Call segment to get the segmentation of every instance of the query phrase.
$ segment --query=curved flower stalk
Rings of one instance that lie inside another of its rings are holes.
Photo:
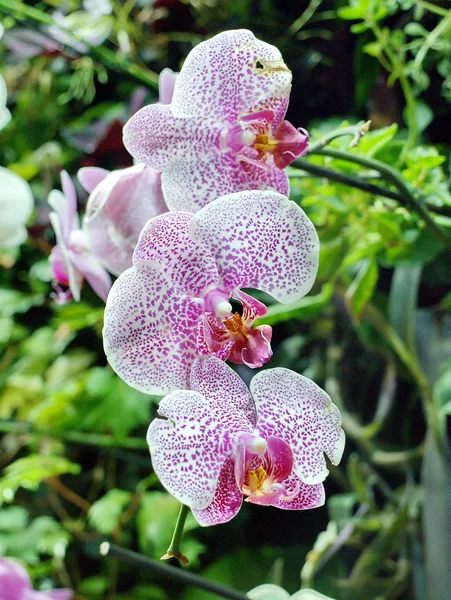
[[[142,229],[148,220],[167,211],[161,189],[161,178],[158,172],[142,164],[120,170],[110,171],[94,167],[81,168],[78,173],[78,178],[83,187],[90,193],[83,222],[83,229],[86,234],[90,248],[95,255],[110,272],[117,276],[132,265],[132,255]]]
[[[73,591],[69,589],[59,589],[44,591],[35,591],[33,587],[27,571],[21,564],[13,560],[5,558],[0,558],[0,596],[1,600],[72,600],[73,596]]]
[[[162,172],[162,184],[164,196],[170,210],[182,210],[195,212],[222,195],[249,189],[273,189],[288,196],[289,184],[284,168],[307,151],[308,137],[305,131],[299,131],[284,119],[288,104],[291,85],[291,73],[285,64],[278,49],[257,39],[247,29],[224,32],[196,46],[188,56],[176,82],[171,105],[148,105],[135,114],[124,128],[124,144],[134,158]]]
[[[297,592],[293,595],[291,595],[281,587],[271,584],[263,584],[249,591],[246,595],[252,600],[334,600],[331,598],[311,589],[303,589]]]
[[[190,377],[190,390],[172,392],[159,403],[159,417],[150,424],[147,437],[154,469],[165,488],[181,502],[191,508],[196,519],[203,527],[225,522],[233,518],[240,509],[244,495],[247,502],[289,510],[300,510],[318,507],[324,503],[325,497],[322,482],[328,474],[324,452],[334,465],[340,462],[344,446],[344,433],[341,427],[341,414],[327,394],[312,381],[288,369],[278,368],[261,371],[252,379],[249,392],[241,378],[224,363],[211,355],[194,361]]]
[[[108,361],[121,378],[133,387],[147,393],[160,394],[188,387],[191,365],[198,356],[213,353],[222,358],[257,368],[271,358],[271,328],[267,326],[252,328],[253,321],[266,313],[266,306],[243,292],[240,288],[255,288],[271,294],[278,302],[289,303],[301,298],[311,289],[317,272],[319,244],[314,226],[299,206],[276,192],[247,191],[225,196],[208,205],[195,215],[181,212],[170,212],[149,221],[143,230],[133,256],[134,266],[123,273],[114,284],[109,295],[105,311],[104,346]],[[233,313],[230,298],[242,303],[243,314]]]
[[[23,243],[27,237],[27,232],[25,224],[31,214],[34,204],[34,199],[29,184],[19,176],[6,168],[0,167],[0,247],[16,247]]]
[[[56,285],[57,297],[56,301],[62,303],[68,300],[71,294],[76,301],[80,301],[80,289],[85,278],[93,289],[105,301],[111,286],[111,278],[92,252],[89,246],[85,233],[80,229],[77,211],[77,201],[75,188],[67,172],[61,172],[62,192],[58,190],[52,190],[47,201],[53,209],[49,216],[55,232],[57,245],[53,248],[50,258],[54,278]],[[60,285],[70,287],[70,295],[62,291],[59,287]]]

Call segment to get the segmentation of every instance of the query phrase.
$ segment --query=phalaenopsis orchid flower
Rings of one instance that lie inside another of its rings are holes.
[[[102,168],[89,167],[79,170],[78,179],[86,191],[90,193],[83,222],[83,230],[86,234],[91,251],[111,273],[118,275],[128,268],[132,266],[132,256],[141,231],[148,220],[167,211],[161,189],[161,178],[159,173],[153,169],[142,164],[127,168],[110,172]]]
[[[109,295],[105,312],[104,345],[107,357],[114,370],[130,385],[146,393],[161,394],[188,387],[190,370],[194,359],[203,354],[215,354],[220,358],[258,368],[271,358],[271,327],[264,325],[252,328],[254,320],[266,313],[265,305],[243,292],[241,288],[254,288],[264,291],[283,303],[293,302],[304,296],[312,287],[317,271],[319,243],[314,226],[299,206],[276,192],[247,191],[225,196],[209,204],[195,215],[184,212],[169,212],[149,221],[143,230],[133,256],[134,266],[123,273],[114,284]],[[243,304],[242,314],[233,311],[230,298]]]
[[[165,488],[182,503],[190,507],[197,521],[204,526],[227,522],[239,512],[244,495],[247,502],[290,510],[310,509],[323,505],[325,498],[323,482],[328,473],[324,452],[334,464],[338,464],[342,456],[345,435],[342,429],[340,412],[328,395],[311,380],[287,369],[278,368],[261,371],[252,379],[249,392],[241,378],[218,358],[211,356],[195,360],[191,370],[189,390],[176,390],[161,400],[158,412],[160,417],[151,423],[147,437],[154,469]]]
[[[285,195],[289,192],[288,179],[283,169],[297,157],[306,154],[309,136],[284,119],[288,105],[291,86],[291,73],[285,64],[278,49],[257,39],[247,29],[224,32],[196,46],[188,56],[176,82],[171,104],[166,106],[156,104],[145,107],[133,116],[124,129],[124,144],[136,159],[162,172],[162,183],[164,196],[170,210],[196,211],[222,195],[249,189],[273,189]]]
[[[57,293],[56,302],[64,303],[70,296],[58,286],[69,286],[71,294],[76,301],[80,300],[80,291],[84,278],[100,298],[106,300],[111,284],[111,279],[108,273],[97,259],[91,250],[85,233],[80,228],[77,206],[76,190],[67,172],[63,171],[61,175],[62,191],[54,190],[50,193],[48,201],[53,210],[49,216],[55,232],[57,244],[51,252],[50,260]]]
[[[0,596],[1,600],[71,600],[73,597],[73,591],[69,589],[58,589],[43,591],[35,591],[33,587],[27,571],[20,563],[6,558],[0,558]]]

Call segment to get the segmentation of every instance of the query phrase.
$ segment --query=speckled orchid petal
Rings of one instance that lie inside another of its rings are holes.
[[[178,119],[173,116],[170,105],[152,104],[141,109],[125,124],[123,131],[123,139],[125,147],[135,159],[159,171],[164,171],[173,159],[178,156],[182,157],[193,156],[198,160],[202,160],[214,154],[214,149],[219,148],[221,129],[220,124],[209,123],[200,128],[196,120],[190,119]]]
[[[136,264],[143,261],[156,261],[163,267],[177,289],[193,296],[198,296],[207,288],[217,282],[218,278],[216,263],[208,251],[200,248],[189,236],[189,224],[193,214],[177,212],[170,212],[153,219],[148,222],[142,231],[133,256],[133,262]]]
[[[221,360],[212,356],[201,358],[196,360],[192,366],[190,378],[190,388],[215,401],[225,409],[222,414],[226,419],[225,425],[229,423],[234,414],[239,414],[244,413],[253,427],[255,426],[256,422],[255,406],[249,391],[243,380],[227,365]],[[232,422],[232,429],[239,429],[239,426],[234,426]],[[229,415],[227,407],[231,408]]]
[[[210,398],[194,391],[177,391],[167,396],[160,402],[158,414],[166,419],[155,419],[150,425],[147,436],[153,467],[163,485],[173,495],[181,502],[194,509],[205,509],[210,505],[214,498],[223,464],[230,457],[233,447],[234,425],[244,430],[252,430],[252,425],[242,411],[236,410],[227,405],[228,390],[224,390],[224,398],[220,405],[215,398]],[[228,416],[233,426],[227,424]]]
[[[108,170],[98,167],[85,167],[80,169],[77,174],[77,177],[80,183],[86,191],[86,192],[90,193],[107,177],[110,172]]]
[[[236,485],[234,473],[234,462],[232,458],[228,458],[223,464],[217,485],[215,494],[211,503],[204,509],[193,509],[192,513],[201,526],[211,526],[230,521],[239,511],[242,505],[243,499],[242,493]]]
[[[288,501],[278,498],[271,505],[284,510],[305,510],[317,508],[324,505],[325,501],[325,491],[322,483],[312,484],[303,483],[293,472],[288,478],[284,480],[282,484],[286,491],[287,497],[296,494],[294,498]]]
[[[178,292],[160,265],[149,261],[140,263],[122,273],[111,288],[106,305],[103,334],[105,353],[110,364],[120,377],[132,387],[149,394],[164,394],[175,389],[183,389],[189,387],[189,374],[191,366],[197,355],[196,339],[198,322],[203,311],[202,303]]]
[[[172,104],[173,114],[178,117],[200,117],[218,121],[234,122],[237,117],[249,112],[251,107],[266,108],[272,109],[278,117],[285,114],[291,87],[291,73],[283,61],[280,51],[275,47],[259,40],[248,30],[225,31],[196,46],[187,57],[176,82]]]
[[[255,402],[258,416],[257,427],[263,437],[274,436],[280,437],[292,447],[294,459],[293,472],[305,483],[312,485],[322,482],[328,474],[324,454],[328,456],[333,464],[338,464],[343,453],[345,438],[341,425],[341,416],[339,410],[332,402],[329,396],[311,380],[287,369],[275,368],[258,373],[251,381],[250,389]]]
[[[318,266],[319,242],[315,228],[301,208],[287,198],[274,192],[247,191],[225,196],[206,206],[192,218],[190,225],[190,234],[192,239],[209,250],[217,262],[221,285],[225,289],[244,287],[257,288],[270,294],[279,301],[286,303],[293,302],[303,297],[311,288],[314,282]]]
[[[19,600],[25,591],[32,588],[31,581],[27,571],[20,563],[6,558],[0,558],[0,582],[1,600]]]
[[[90,194],[82,227],[86,233],[91,250],[108,270],[117,275],[132,266],[132,256],[142,230],[148,220],[167,211],[167,207],[163,199],[160,173],[142,164],[111,172],[99,173],[100,169],[91,168],[81,169],[77,176],[90,188],[97,178],[98,182]]]
[[[273,189],[282,194],[288,194],[289,188],[288,178],[284,171],[274,168],[266,170],[252,164],[237,161],[232,153],[214,153],[207,156],[203,151],[202,159],[190,158],[191,154],[178,158],[174,158],[165,169],[162,175],[162,185],[164,196],[170,210],[183,210],[195,213],[211,201],[224,195],[248,189]]]
[[[158,82],[159,86],[159,102],[162,104],[170,104],[172,100],[176,81],[179,74],[178,72],[175,72],[168,68],[164,68],[160,73]]]

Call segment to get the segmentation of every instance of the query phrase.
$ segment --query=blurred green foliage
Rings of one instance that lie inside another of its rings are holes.
[[[331,467],[326,509],[297,514],[247,505],[232,523],[203,531],[189,518],[182,547],[195,573],[244,591],[268,581],[294,592],[302,583],[340,600],[444,600],[451,587],[449,578],[450,468],[446,421],[451,411],[451,344],[449,248],[444,238],[451,235],[449,149],[443,136],[451,90],[450,12],[445,1],[373,0],[290,2],[282,0],[111,1],[113,12],[102,20],[106,35],[103,44],[78,52],[69,46],[25,56],[2,41],[2,74],[6,80],[14,119],[0,135],[0,162],[30,181],[37,203],[28,243],[18,252],[1,252],[0,293],[0,467],[0,553],[26,562],[36,585],[71,585],[78,599],[195,600],[215,598],[213,594],[159,579],[148,570],[98,556],[98,545],[105,538],[158,560],[168,547],[178,511],[177,502],[163,491],[151,469],[144,434],[159,401],[129,388],[107,367],[101,344],[103,306],[87,289],[81,303],[57,307],[50,301],[50,276],[46,259],[52,244],[46,199],[63,167],[73,173],[83,164],[115,169],[132,163],[120,142],[120,126],[126,119],[132,94],[147,80],[146,101],[156,100],[154,73],[166,66],[178,69],[194,44],[226,28],[245,27],[280,48],[294,75],[290,120],[310,130],[313,152],[290,168],[291,196],[312,218],[322,243],[318,281],[310,295],[292,306],[272,304],[262,322],[273,325],[275,354],[270,366],[287,366],[311,377],[325,388],[342,411],[348,451],[340,467]],[[25,4],[43,15],[41,22],[0,2],[0,12],[7,34],[24,27],[48,36],[46,26],[54,10],[77,11],[77,27],[83,25],[82,39],[91,33],[81,1],[47,0]],[[357,134],[362,119],[372,118],[374,128],[351,149],[349,128]]]

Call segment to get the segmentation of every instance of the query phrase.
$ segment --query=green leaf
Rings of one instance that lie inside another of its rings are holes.
[[[268,307],[268,313],[256,322],[256,326],[263,324],[273,325],[291,320],[312,320],[318,318],[324,309],[329,303],[333,294],[333,284],[324,284],[320,293],[314,296],[305,297],[293,304],[274,304]]]
[[[43,480],[49,477],[65,474],[71,474],[78,475],[81,469],[80,466],[61,456],[48,456],[37,454],[30,454],[29,456],[17,460],[4,469],[4,475],[0,480],[0,505],[5,501],[9,502],[12,501],[17,490],[21,487],[26,489],[35,490]]]
[[[92,504],[88,512],[88,519],[91,524],[99,533],[106,534],[111,534],[115,530],[119,523],[119,519],[125,508],[130,502],[132,495],[129,491],[118,489],[111,489],[101,498]]]
[[[418,292],[422,269],[422,265],[401,265],[396,268],[392,279],[389,296],[388,317],[389,322],[395,330],[399,336],[406,344],[410,351],[415,351],[415,316]]]
[[[357,148],[358,153],[367,155],[371,157],[378,153],[381,150],[393,139],[397,132],[398,128],[397,124],[395,123],[389,126],[381,128],[370,132],[360,139]]]
[[[331,520],[336,522],[340,530],[346,523],[347,523],[352,516],[353,510],[357,500],[357,497],[355,493],[345,493],[343,494],[336,494],[330,497],[327,502],[327,509]]]
[[[375,290],[378,277],[378,267],[376,261],[373,259],[365,259],[362,262],[357,275],[346,292],[345,299],[347,305],[352,313],[358,318],[361,314],[367,303],[372,297]]]

